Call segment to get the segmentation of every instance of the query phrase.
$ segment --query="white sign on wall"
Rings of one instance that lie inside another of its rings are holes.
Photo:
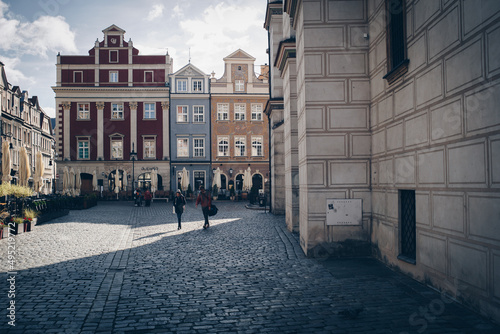
[[[347,226],[358,225],[362,225],[362,199],[327,199],[327,225]]]

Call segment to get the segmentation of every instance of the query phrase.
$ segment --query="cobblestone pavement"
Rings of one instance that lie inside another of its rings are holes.
[[[102,203],[89,210],[71,211],[69,215],[38,226],[32,231],[15,237],[16,260],[15,297],[9,297],[10,282],[8,277],[7,240],[0,240],[0,303],[2,311],[0,332],[5,333],[281,333],[500,333],[500,327],[405,276],[394,272],[372,259],[328,260],[324,261],[305,258],[294,235],[286,230],[283,216],[245,209],[242,203],[218,202],[219,212],[207,230],[202,229],[203,220],[201,209],[189,203],[183,218],[183,227],[179,231],[171,203],[156,202],[150,207],[135,207],[129,202]],[[15,302],[15,327],[8,325],[9,304]]]

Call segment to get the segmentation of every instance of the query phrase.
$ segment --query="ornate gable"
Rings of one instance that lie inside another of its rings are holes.
[[[185,66],[173,74],[174,76],[179,77],[203,77],[207,76],[205,73],[190,63]]]
[[[236,51],[224,58],[224,61],[231,59],[240,59],[250,61],[255,61],[256,59],[244,51],[240,49],[236,50]]]

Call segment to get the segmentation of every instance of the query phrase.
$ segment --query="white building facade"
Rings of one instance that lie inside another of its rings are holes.
[[[283,118],[286,191],[285,202],[288,228],[299,231],[302,249],[309,256],[363,254],[369,252],[390,266],[397,268],[418,280],[430,284],[495,319],[500,320],[500,234],[497,227],[500,220],[500,75],[500,1],[442,0],[351,0],[272,1],[268,4],[265,27],[269,31],[271,72],[271,101],[283,99],[283,110],[269,108],[271,119]],[[349,218],[344,222],[335,219],[337,211],[344,209]],[[297,201],[294,197],[295,180],[301,192]],[[362,206],[349,206],[361,200]],[[298,169],[298,180],[293,173]]]

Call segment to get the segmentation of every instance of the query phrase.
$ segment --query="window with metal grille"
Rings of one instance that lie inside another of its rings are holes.
[[[400,252],[399,259],[415,264],[416,258],[416,229],[415,190],[400,190],[400,220],[399,224],[400,236]]]
[[[386,0],[385,4],[386,6],[387,30],[387,62],[388,72],[384,77],[390,84],[398,78],[407,72],[409,60],[407,59],[406,42],[406,19],[405,0]]]

